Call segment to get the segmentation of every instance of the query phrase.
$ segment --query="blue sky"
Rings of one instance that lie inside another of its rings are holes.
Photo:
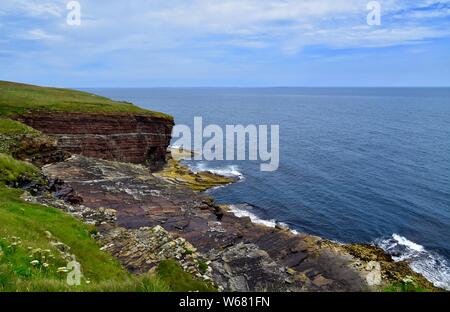
[[[81,0],[81,26],[69,26],[66,22],[68,0],[0,0],[0,79],[63,87],[113,87],[266,86],[450,86],[450,0],[380,0],[382,18],[380,26],[369,26],[366,21],[368,0],[131,0],[123,1],[101,0]]]

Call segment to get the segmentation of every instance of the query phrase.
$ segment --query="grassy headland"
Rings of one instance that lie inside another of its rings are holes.
[[[114,101],[108,98],[85,92],[67,89],[43,87],[4,81],[0,81],[0,116],[11,116],[40,111],[62,112],[85,113],[102,113],[106,114],[119,113],[123,113],[149,115],[167,120],[173,120],[172,116],[163,113],[151,111],[138,107],[130,103]]]

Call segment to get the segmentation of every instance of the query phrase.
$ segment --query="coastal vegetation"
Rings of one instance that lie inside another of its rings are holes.
[[[39,179],[39,170],[32,165],[26,162],[16,160],[12,157],[8,155],[0,153],[0,186],[4,186],[6,184],[12,184],[18,182],[19,179],[26,179],[30,180]]]
[[[11,153],[15,148],[19,146],[23,138],[28,137],[26,138],[33,139],[43,135],[38,131],[17,121],[12,120],[7,118],[0,118],[0,153]]]
[[[141,275],[132,275],[123,268],[116,259],[101,250],[92,235],[96,231],[93,226],[87,225],[57,209],[24,201],[21,197],[23,190],[6,187],[21,179],[38,179],[40,176],[39,169],[30,164],[15,160],[10,155],[0,154],[0,291],[198,291],[211,291],[215,290],[210,285],[196,279],[182,270],[176,262],[162,262],[155,272]],[[68,256],[79,261],[83,277],[80,285],[69,286],[66,281],[69,271],[67,267]]]
[[[57,88],[50,88],[10,82],[0,81],[0,116],[11,116],[43,111],[77,113],[92,113],[115,114],[120,113],[150,115],[154,117],[172,121],[173,117],[169,115],[144,109],[136,106],[130,103],[114,101],[105,97],[100,96],[86,92]]]

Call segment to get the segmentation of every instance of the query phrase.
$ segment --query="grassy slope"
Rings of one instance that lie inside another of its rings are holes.
[[[26,202],[20,198],[23,191],[6,187],[4,183],[16,181],[20,176],[38,177],[40,170],[27,163],[18,161],[7,155],[0,154],[0,291],[173,291],[204,291],[213,289],[202,282],[197,281],[178,267],[176,263],[170,261],[162,263],[155,274],[138,276],[131,275],[111,256],[101,251],[91,234],[95,229],[66,214],[59,210],[54,208]],[[80,265],[83,273],[82,286],[69,286],[66,282],[67,273],[58,273],[58,268],[65,267],[67,263],[52,244],[55,240],[63,243],[70,247],[69,253],[75,255]],[[33,265],[33,259],[40,262]],[[47,232],[53,234],[50,239]]]
[[[33,137],[42,137],[43,135],[38,131],[19,122],[6,118],[0,118],[0,153],[10,153],[12,149],[18,145],[20,141],[24,136]]]
[[[97,113],[129,113],[150,115],[168,120],[174,120],[171,116],[159,112],[155,112],[143,109],[128,103],[113,101],[107,98],[85,92],[80,91],[56,88],[49,88],[10,82],[0,81],[0,116],[7,116],[21,114],[34,111],[82,112]]]
[[[0,134],[7,135],[23,135],[27,134],[32,135],[38,135],[41,133],[40,132],[32,128],[17,121],[14,121],[10,119],[4,118],[0,118]]]

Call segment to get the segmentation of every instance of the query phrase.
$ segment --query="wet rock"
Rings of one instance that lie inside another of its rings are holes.
[[[290,230],[288,226],[285,224],[278,222],[276,222],[275,228],[282,231],[288,231]]]

